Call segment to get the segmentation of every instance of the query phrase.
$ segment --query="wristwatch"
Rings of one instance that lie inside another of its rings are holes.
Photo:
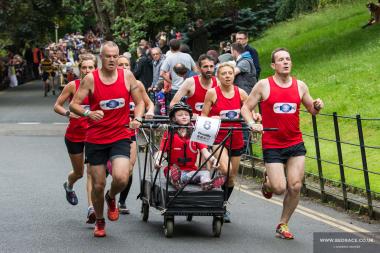
[[[68,117],[70,116],[70,111],[68,109],[65,113],[65,116]]]

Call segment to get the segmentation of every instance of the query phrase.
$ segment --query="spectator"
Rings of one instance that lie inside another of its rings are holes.
[[[166,99],[164,87],[164,80],[160,80],[157,84],[155,94],[155,110],[154,114],[157,115],[166,115]]]
[[[188,54],[191,54],[191,52],[190,48],[187,44],[181,43],[180,48],[180,52]]]
[[[32,51],[33,51],[33,71],[34,79],[39,79],[40,75],[39,74],[39,66],[41,61],[43,57],[42,52],[38,47],[34,47]]]
[[[181,77],[185,79],[189,78],[190,77],[198,75],[199,74],[187,68],[186,67],[184,64],[179,63],[175,65],[173,69],[176,74]]]
[[[152,88],[156,86],[159,80],[162,80],[162,78],[160,75],[160,73],[161,67],[165,59],[165,57],[162,53],[159,47],[156,47],[151,50],[151,56],[153,60],[153,75]]]
[[[247,32],[239,31],[240,32],[236,33],[236,42],[240,43],[244,47],[245,51],[248,51],[251,56],[252,59],[255,66],[256,72],[256,76],[258,80],[260,75],[261,70],[260,66],[258,53],[256,49],[249,46],[248,44],[248,40],[249,40]]]
[[[231,47],[230,49],[231,44],[230,42],[222,41],[221,43],[220,41],[219,48],[219,52],[220,54],[231,53]]]
[[[245,51],[243,45],[236,42],[231,45],[231,49],[232,55],[236,62],[235,73],[235,79],[234,81],[235,85],[244,90],[248,94],[250,94],[253,87],[257,83],[256,74],[256,70],[252,60],[249,54],[244,54]],[[249,144],[249,131],[243,129],[244,150],[249,150],[247,148]],[[242,126],[244,127],[247,125],[243,124]]]
[[[176,64],[181,63],[187,68],[196,71],[196,66],[194,61],[189,54],[183,53],[179,51],[180,47],[180,40],[172,39],[169,44],[170,46],[170,50],[171,54],[166,58],[162,65],[160,74],[167,82],[172,83],[172,87],[169,99],[169,103],[172,98],[178,90],[182,84],[185,78],[179,76],[175,73],[173,69]]]
[[[196,22],[196,29],[193,28],[195,27],[189,27],[188,37],[192,40],[192,53],[193,59],[198,59],[200,55],[205,53],[208,49],[208,32],[206,28],[204,27],[204,23],[202,19],[198,19]]]
[[[8,77],[10,81],[9,87],[12,88],[16,87],[18,86],[18,82],[16,74],[16,69],[15,67],[16,63],[16,59],[12,58],[11,58],[8,63]]]
[[[33,53],[32,48],[28,45],[25,50],[24,55],[24,56],[26,63],[26,70],[28,78],[29,79],[33,79]]]
[[[235,73],[235,81],[234,81],[237,86],[242,89],[249,95],[253,87],[256,83],[257,81],[256,74],[256,70],[253,63],[252,59],[246,54],[242,54],[245,52],[243,47],[241,44],[237,43],[233,43],[231,46],[232,56],[236,62]]]
[[[153,78],[153,70],[152,61],[147,57],[146,53],[146,49],[142,47],[138,47],[137,50],[137,54],[138,58],[133,72],[137,80],[141,81],[143,83],[146,90],[151,86]]]
[[[219,62],[218,58],[219,56],[218,52],[214,50],[208,50],[206,54],[207,55],[212,57],[215,65]]]
[[[166,54],[170,49],[168,45],[167,46],[167,41],[165,40],[160,39],[158,42],[158,45],[162,53],[162,54]]]

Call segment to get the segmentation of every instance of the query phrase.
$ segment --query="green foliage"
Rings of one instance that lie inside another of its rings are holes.
[[[0,13],[0,29],[4,35],[10,38],[12,43],[18,47],[22,46],[23,42],[35,40],[41,45],[54,39],[55,24],[58,23],[61,33],[81,30],[95,24],[94,16],[89,13],[88,6],[89,0],[84,1],[68,0],[34,0],[30,1],[16,0],[8,0],[1,4]]]
[[[270,1],[266,1],[258,6],[253,6],[255,9],[248,8],[239,10],[235,18],[230,16],[220,17],[211,20],[207,23],[207,27],[214,41],[222,41],[227,39],[225,38],[229,38],[230,34],[239,31],[246,31],[255,37],[259,35],[263,31],[274,22],[275,15],[278,5],[277,1],[274,0]]]
[[[135,48],[139,45],[137,43],[139,39],[143,38],[146,36],[146,32],[144,31],[147,25],[140,22],[135,22],[132,18],[124,17],[117,17],[112,27],[113,32],[114,31],[113,35],[115,39],[115,41],[121,48],[123,52],[129,48]]]
[[[140,1],[126,1],[128,8],[121,15],[116,17],[111,28],[113,33],[113,36],[116,42],[122,43],[124,49],[135,48],[139,40],[143,38],[147,38],[147,35],[154,36],[167,25],[174,26],[179,26],[183,25],[186,18],[187,7],[182,1],[168,0],[142,0]],[[116,13],[114,12],[110,14],[112,16]],[[153,7],[157,5],[157,9]]]
[[[313,10],[317,7],[318,7],[319,0],[281,0],[280,6],[277,12],[277,17],[276,15],[277,20],[285,20],[294,16],[295,15],[306,12],[309,12]]]

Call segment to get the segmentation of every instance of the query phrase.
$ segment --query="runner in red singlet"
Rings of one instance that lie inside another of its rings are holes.
[[[213,76],[214,70],[214,62],[212,57],[204,54],[199,57],[198,62],[198,67],[201,74],[197,76],[191,78],[187,78],[182,85],[170,103],[170,107],[179,102],[183,98],[181,97],[187,96],[188,98],[186,102],[189,104],[192,109],[194,116],[200,115],[202,111],[205,97],[207,90],[216,87],[218,83],[217,79]]]
[[[125,203],[130,190],[132,184],[133,174],[133,168],[135,164],[137,158],[136,135],[136,131],[132,129],[130,131],[131,135],[131,139],[132,143],[131,142],[130,172],[128,184],[125,188],[120,194],[118,204],[118,209],[121,214],[129,214],[130,212]],[[144,87],[143,83],[137,80],[138,85],[142,93],[145,106],[147,111],[145,114],[145,118],[149,119],[154,117],[154,105],[147,94]],[[130,70],[131,67],[129,59],[123,55],[120,55],[117,63],[119,68]],[[131,98],[129,106],[130,106],[130,114],[133,115],[135,106],[133,99]]]
[[[73,188],[74,185],[77,180],[83,177],[84,169],[84,142],[88,125],[87,118],[76,115],[63,107],[64,103],[67,101],[71,101],[80,84],[80,78],[67,84],[58,98],[55,104],[54,109],[55,112],[61,115],[69,118],[69,124],[66,131],[65,140],[66,145],[73,168],[73,170],[69,173],[67,181],[64,183],[64,187],[66,194],[66,198],[69,203],[73,205],[77,205],[78,199]],[[82,79],[96,68],[96,57],[91,54],[84,54],[79,56],[79,68]],[[91,199],[91,192],[92,188],[91,177],[87,167],[87,180],[86,184],[88,205],[87,223],[95,223],[95,213]],[[84,108],[89,108],[89,102],[87,96],[83,101],[81,105]]]
[[[245,91],[234,85],[234,66],[228,63],[221,63],[218,69],[217,75],[220,82],[220,86],[211,89],[207,91],[202,112],[202,116],[217,117],[223,119],[233,119],[240,120],[240,110],[242,105],[248,96]],[[224,175],[227,175],[228,165],[228,150],[231,150],[231,160],[229,178],[227,185],[227,200],[233,191],[236,174],[237,175],[244,144],[243,139],[243,134],[241,130],[237,130],[232,132],[232,143],[230,146],[230,139],[227,141],[220,159],[221,169]],[[220,130],[214,144],[214,149],[217,148],[217,144],[221,143],[228,133],[228,130]],[[220,127],[237,127],[242,128],[241,123],[235,122],[223,122]],[[229,214],[227,211],[224,218],[226,222],[230,222]],[[216,157],[220,156],[216,153]]]
[[[305,149],[299,124],[299,112],[301,102],[311,114],[317,115],[324,105],[321,99],[313,100],[309,93],[307,85],[303,82],[291,76],[292,63],[290,55],[286,48],[280,48],[273,51],[271,65],[275,72],[274,76],[259,81],[253,89],[242,109],[242,114],[248,125],[255,125],[251,112],[261,100],[262,118],[263,127],[274,128],[278,128],[278,131],[272,132],[264,132],[262,137],[263,153],[266,170],[262,187],[262,192],[265,198],[271,198],[273,193],[278,195],[285,194],[283,205],[283,209],[280,221],[276,228],[276,232],[277,236],[286,239],[293,239],[294,235],[289,230],[287,225],[291,216],[298,205],[301,187],[304,174],[304,168],[306,149]],[[286,168],[286,178],[284,168]]]
[[[130,165],[130,133],[126,126],[129,124],[130,128],[135,129],[141,125],[142,117],[144,110],[144,103],[141,92],[133,75],[130,71],[117,68],[117,60],[119,57],[119,48],[114,42],[108,41],[102,45],[100,52],[100,56],[102,63],[102,68],[85,77],[82,82],[70,105],[70,109],[76,114],[85,116],[89,118],[89,125],[86,136],[86,156],[90,165],[90,169],[93,182],[92,198],[94,205],[96,216],[96,222],[94,232],[94,237],[103,237],[106,235],[105,230],[105,221],[103,216],[104,202],[104,198],[106,200],[108,207],[107,215],[109,220],[114,221],[119,218],[119,213],[116,205],[115,196],[127,186],[129,177]],[[104,195],[104,190],[106,183],[106,166],[108,159],[112,164],[112,182],[109,191]],[[135,103],[134,119],[130,122],[129,115],[130,117],[129,105],[131,95]],[[84,110],[80,105],[87,95],[89,98],[90,106],[90,110]]]

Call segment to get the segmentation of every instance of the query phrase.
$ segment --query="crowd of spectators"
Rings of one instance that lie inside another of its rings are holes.
[[[12,47],[7,48],[8,53],[6,57],[0,58],[0,88],[10,87],[11,88],[15,87],[27,81],[33,80],[41,78],[40,62],[45,58],[49,58],[53,62],[55,70],[57,74],[58,80],[61,84],[71,79],[75,78],[73,68],[77,64],[79,55],[86,52],[97,53],[103,40],[102,36],[89,31],[83,35],[79,32],[75,33],[67,34],[56,43],[52,42],[44,45],[40,45],[34,42],[27,43],[24,48],[16,49]]]

